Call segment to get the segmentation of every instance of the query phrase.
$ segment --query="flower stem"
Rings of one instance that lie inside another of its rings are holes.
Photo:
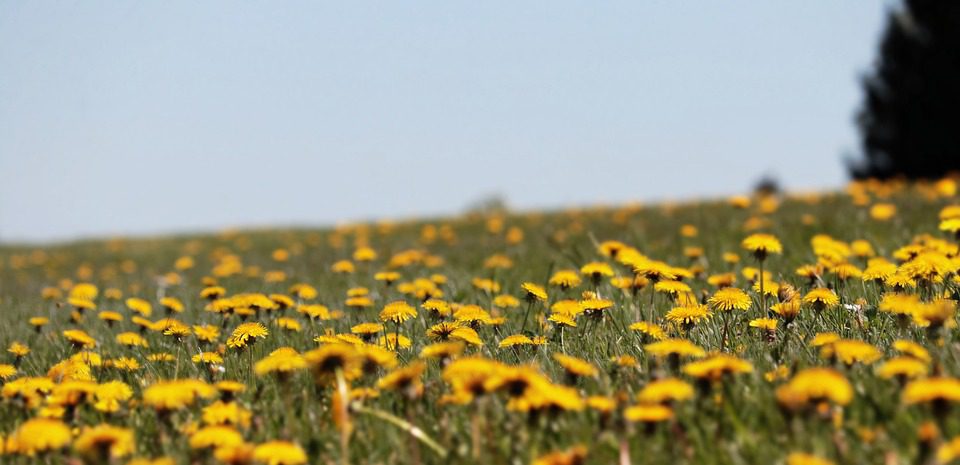
[[[409,422],[390,413],[380,410],[366,407],[358,403],[354,403],[351,408],[358,413],[368,414],[378,418],[398,427],[418,440],[435,452],[440,458],[446,458],[449,452],[426,434],[423,430]]]

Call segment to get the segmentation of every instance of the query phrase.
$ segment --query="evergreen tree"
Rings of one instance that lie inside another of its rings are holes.
[[[875,68],[863,83],[866,92],[865,101],[857,119],[861,134],[865,159],[851,166],[852,174],[859,178],[869,177],[886,178],[897,176],[912,178],[938,178],[951,171],[960,170],[960,0],[905,0],[901,8],[890,11]]]

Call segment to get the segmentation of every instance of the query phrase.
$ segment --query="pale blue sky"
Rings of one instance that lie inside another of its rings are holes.
[[[500,193],[517,209],[725,194],[747,190],[762,173],[774,173],[791,189],[837,187],[846,179],[840,155],[859,146],[852,118],[861,98],[857,79],[871,65],[888,2],[864,0],[560,1],[441,1],[364,2],[72,1],[3,1],[0,11],[0,240],[44,240],[127,233],[208,230],[237,225],[328,224],[344,220],[453,213],[485,194]]]

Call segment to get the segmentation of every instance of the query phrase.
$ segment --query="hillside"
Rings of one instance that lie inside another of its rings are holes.
[[[712,201],[607,207],[542,213],[473,215],[417,222],[359,224],[321,230],[233,231],[210,235],[0,247],[0,345],[12,348],[0,358],[0,429],[11,463],[57,462],[60,456],[96,463],[144,458],[200,463],[531,463],[790,463],[918,463],[959,454],[960,417],[947,414],[960,397],[956,312],[959,214],[954,180],[925,184],[856,182],[841,192],[739,197]]]

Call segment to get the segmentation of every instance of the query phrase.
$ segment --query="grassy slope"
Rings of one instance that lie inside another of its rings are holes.
[[[310,324],[299,334],[281,332],[266,320],[272,334],[252,350],[256,359],[283,345],[303,351],[317,346],[311,339],[324,331],[347,332],[351,323],[375,320],[384,303],[404,297],[372,279],[393,253],[417,247],[444,258],[445,264],[432,269],[416,266],[400,269],[404,280],[441,273],[450,280],[443,287],[446,300],[491,308],[491,296],[471,287],[473,277],[490,277],[503,286],[502,292],[522,298],[521,281],[545,284],[552,271],[605,259],[596,252],[596,241],[620,240],[653,258],[681,267],[695,264],[683,256],[684,246],[702,246],[706,254],[698,262],[710,275],[755,265],[740,247],[746,219],[760,216],[770,221],[766,230],[781,238],[785,253],[766,262],[775,279],[805,289],[806,283],[792,272],[799,265],[816,262],[809,243],[813,234],[828,234],[839,240],[867,239],[885,257],[920,233],[937,233],[937,212],[949,199],[927,199],[913,191],[892,196],[900,212],[886,223],[870,219],[867,207],[853,206],[850,196],[839,194],[784,201],[776,212],[766,215],[716,202],[506,216],[504,226],[522,228],[525,237],[519,244],[507,244],[502,233],[489,233],[485,218],[462,218],[431,222],[452,227],[456,238],[425,243],[420,235],[424,224],[369,225],[334,231],[275,231],[162,239],[89,242],[40,248],[0,247],[1,345],[20,340],[33,348],[21,371],[38,376],[71,351],[59,333],[70,326],[68,310],[40,297],[41,290],[64,279],[90,282],[152,300],[157,294],[157,277],[172,271],[176,257],[191,255],[197,266],[181,273],[182,283],[164,291],[188,304],[182,321],[219,323],[219,316],[202,311],[200,278],[210,275],[216,254],[238,254],[249,274],[218,279],[229,292],[285,293],[291,284],[305,281],[319,290],[316,302],[341,310],[348,287],[365,286],[373,290],[376,306],[364,311],[347,310],[347,318]],[[936,348],[921,331],[896,332],[888,315],[867,311],[868,324],[862,331],[841,311],[819,320],[806,310],[792,329],[793,336],[768,343],[745,323],[761,314],[755,307],[732,322],[731,346],[755,365],[755,373],[741,376],[714,391],[725,399],[719,404],[708,394],[677,406],[677,422],[648,434],[631,427],[629,439],[634,463],[774,463],[793,450],[816,452],[842,463],[878,463],[887,452],[904,459],[916,456],[916,427],[926,414],[920,409],[901,407],[897,385],[874,377],[872,366],[843,369],[857,390],[854,402],[845,409],[840,429],[819,419],[786,420],[773,398],[775,385],[762,377],[779,363],[792,368],[826,364],[802,341],[826,329],[873,343],[889,355],[892,339],[904,335],[937,350],[948,373],[958,374],[952,335],[944,348]],[[472,407],[440,406],[437,401],[446,390],[435,363],[430,363],[423,400],[409,405],[392,392],[370,402],[372,406],[403,416],[407,408],[413,421],[451,451],[452,461],[442,462],[398,429],[368,416],[358,415],[351,444],[351,463],[410,463],[414,447],[424,463],[470,463]],[[635,305],[648,312],[649,289],[636,298],[604,283],[597,290],[617,304],[601,324],[583,320],[565,335],[564,352],[590,361],[601,368],[601,376],[578,383],[583,395],[634,394],[652,377],[664,371],[646,358],[639,338],[624,328],[634,321]],[[505,457],[516,453],[525,464],[534,455],[580,443],[590,444],[592,463],[613,463],[621,434],[589,410],[529,418],[506,410],[500,397],[485,404],[484,463],[506,463]],[[256,442],[287,435],[305,446],[319,463],[339,461],[339,435],[331,424],[325,395],[315,393],[307,374],[293,378],[293,394],[284,396],[273,379],[247,380],[252,387],[241,399],[254,411],[258,430],[245,433],[248,440]],[[517,350],[496,348],[500,338],[518,332],[524,307],[501,312],[508,318],[504,326],[480,330],[486,346],[474,352],[510,363],[535,362],[556,382],[564,376],[550,356],[561,348],[554,340],[545,347]],[[135,374],[102,371],[101,380],[120,378],[135,387],[172,376],[173,366],[148,363],[142,353],[116,345],[112,334],[133,328],[126,322],[112,329],[89,315],[82,326],[101,343],[96,350],[104,356],[134,355],[145,367]],[[163,451],[155,439],[156,423],[153,413],[136,408],[131,415],[104,418],[92,410],[80,412],[79,423],[91,424],[104,420],[137,428],[140,455],[167,453],[185,459],[185,440],[173,439]],[[350,257],[358,240],[369,242],[381,258],[349,275],[332,273],[330,264]],[[175,343],[158,334],[150,334],[151,350],[179,353],[180,376],[204,377],[189,359],[197,344],[188,340],[179,352]],[[413,347],[400,352],[401,361],[410,362],[427,342],[423,332],[429,323],[423,311],[417,320],[406,323],[402,331],[413,339]],[[874,306],[880,290],[855,279],[837,289],[845,303],[862,298]],[[692,329],[687,337],[708,350],[718,350],[719,317]],[[13,401],[0,405],[0,433],[9,433],[27,414]],[[243,378],[249,370],[249,355],[227,350],[225,378]],[[608,358],[624,354],[636,356],[646,369],[617,371]],[[499,252],[515,261],[511,269],[485,270],[484,259]],[[39,336],[25,323],[28,316],[49,315],[53,323]],[[565,297],[574,298],[591,287],[586,284],[566,292],[550,288],[550,303]],[[271,252],[280,247],[294,252],[286,264],[272,261]],[[262,272],[284,270],[286,282],[264,283]],[[702,277],[689,282],[698,296],[713,291]],[[657,296],[655,313],[660,317],[673,306],[666,296]],[[100,299],[99,309],[127,312],[123,303]],[[742,255],[740,265],[727,265],[720,257],[726,251]],[[680,237],[679,228],[688,223],[700,229],[697,237]],[[875,443],[861,442],[860,433],[881,431]],[[947,433],[960,434],[960,422],[952,420]],[[375,376],[356,381],[355,386],[375,384]],[[811,215],[815,221],[806,225],[802,215]],[[179,422],[197,418],[183,413]],[[741,276],[738,286],[748,288]]]

